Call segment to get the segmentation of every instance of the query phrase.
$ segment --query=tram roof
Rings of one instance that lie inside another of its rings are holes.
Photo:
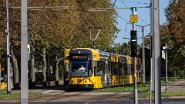
[[[88,50],[96,53],[97,52],[101,55],[110,56],[111,55],[115,56],[113,55],[121,57],[124,58],[122,57],[128,58],[132,58],[130,56],[126,55],[118,54],[114,54],[109,52],[103,51],[97,49],[87,48],[75,48],[71,50]]]
[[[110,52],[102,51],[98,50],[100,55],[103,55],[110,56]]]

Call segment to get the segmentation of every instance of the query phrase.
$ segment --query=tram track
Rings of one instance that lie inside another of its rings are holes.
[[[130,94],[121,94],[117,93],[111,94],[97,94],[99,93],[93,94],[85,94],[88,92],[81,92],[74,94],[70,94],[65,92],[65,93],[56,94],[54,95],[55,94],[46,95],[42,95],[38,98],[33,98],[29,100],[36,102],[39,101],[37,102],[42,102],[42,104],[49,102],[59,102],[63,101],[61,102],[76,101],[83,101],[86,103],[84,104],[89,104],[95,102],[101,101],[104,102],[109,100],[111,101],[115,101],[115,102],[119,101],[123,99],[129,99],[131,98]]]

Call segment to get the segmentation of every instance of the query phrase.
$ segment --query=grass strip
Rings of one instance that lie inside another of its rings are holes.
[[[169,92],[167,93],[165,92],[160,93],[163,94],[161,96],[165,98],[176,97],[181,96],[185,96],[185,92]],[[143,92],[138,94],[139,96],[139,98],[149,98],[150,96],[150,92]]]
[[[91,92],[115,92],[119,93],[124,92],[133,92],[134,90],[134,85],[130,85],[126,86],[115,87],[111,87],[100,89],[94,90]],[[141,90],[141,92],[145,91],[149,91],[149,84],[138,84],[138,91],[140,92]]]
[[[20,94],[21,96],[20,92],[12,91],[10,94],[6,93],[7,92],[3,90],[2,92],[0,89],[0,100],[12,99],[16,99],[20,98]],[[30,92],[29,93],[29,97],[33,97],[41,95],[39,94],[41,93]]]

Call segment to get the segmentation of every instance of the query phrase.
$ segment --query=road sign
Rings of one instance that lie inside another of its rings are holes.
[[[136,15],[130,15],[130,21],[131,23],[135,23],[138,22],[138,16]]]

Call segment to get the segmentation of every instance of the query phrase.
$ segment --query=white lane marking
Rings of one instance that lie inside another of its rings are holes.
[[[49,90],[41,93],[45,94],[48,93],[49,93],[55,90]]]

